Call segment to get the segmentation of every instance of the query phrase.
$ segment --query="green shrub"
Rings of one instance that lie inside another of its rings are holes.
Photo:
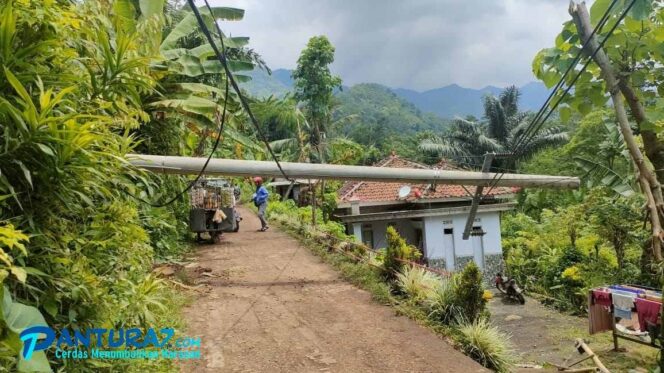
[[[473,322],[485,311],[486,301],[483,296],[484,292],[484,287],[482,279],[482,274],[479,268],[473,260],[467,264],[459,275],[458,282],[455,287],[455,302],[462,313],[464,318],[469,322]]]
[[[427,301],[428,312],[428,317],[433,320],[446,325],[454,324],[461,314],[461,311],[456,302],[456,283],[458,278],[456,275],[442,280],[441,281],[431,294]]]
[[[422,268],[410,265],[407,265],[402,268],[402,272],[397,274],[396,281],[398,288],[411,299],[416,302],[429,298],[432,296],[441,280],[438,276]]]
[[[399,234],[394,227],[390,226],[386,230],[387,242],[387,246],[384,259],[384,277],[392,281],[401,270],[404,264],[403,261],[413,261],[418,260],[421,256],[421,252],[413,246],[408,244]]]
[[[498,372],[510,372],[513,365],[516,360],[508,336],[503,333],[496,327],[491,325],[487,319],[483,318],[479,318],[473,322],[462,324],[459,329],[460,335],[459,341],[464,352],[483,365]]]

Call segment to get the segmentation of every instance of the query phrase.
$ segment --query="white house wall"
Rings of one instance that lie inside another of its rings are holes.
[[[452,215],[448,216],[428,217],[424,218],[425,252],[430,263],[436,263],[440,266],[451,271],[456,270],[464,266],[474,256],[472,241],[473,237],[464,241],[462,237],[468,215]],[[495,212],[477,213],[474,226],[481,226],[486,235],[481,237],[485,257],[486,267],[495,267],[502,256],[502,250],[500,228],[500,212]],[[444,242],[444,228],[453,228],[454,247],[445,247]],[[485,268],[490,271],[494,268]]]
[[[451,271],[455,271],[461,269],[470,261],[474,260],[473,240],[482,240],[481,244],[484,254],[484,263],[476,263],[483,268],[486,280],[502,268],[502,251],[500,227],[500,211],[477,213],[474,226],[480,226],[485,233],[483,236],[471,236],[469,240],[462,240],[463,231],[466,223],[467,215],[454,215],[427,217],[423,218],[423,227],[424,253],[430,266],[441,268]],[[373,250],[387,247],[386,232],[388,224],[394,223],[401,236],[410,244],[417,245],[415,228],[411,219],[396,219],[392,221],[378,221],[367,223],[362,223],[362,226],[370,225],[373,233]],[[453,247],[446,247],[444,233],[445,228],[453,228]]]
[[[388,224],[394,223],[397,230],[402,237],[410,244],[417,245],[416,238],[415,229],[412,223],[409,219],[400,219],[402,220],[386,221],[380,221],[369,223],[364,223],[363,225],[369,224],[372,228],[373,234],[373,249],[378,249],[387,247],[386,232]]]

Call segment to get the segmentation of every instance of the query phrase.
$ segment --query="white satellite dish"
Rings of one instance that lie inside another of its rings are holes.
[[[398,197],[399,199],[403,199],[407,197],[410,193],[411,191],[411,187],[407,185],[401,186],[398,192]]]

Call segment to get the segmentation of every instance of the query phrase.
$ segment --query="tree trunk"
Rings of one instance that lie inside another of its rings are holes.
[[[647,207],[650,212],[650,220],[652,228],[652,250],[656,261],[662,261],[661,247],[663,238],[660,213],[662,209],[657,206],[664,206],[660,184],[652,171],[648,168],[630,127],[624,105],[619,82],[608,57],[602,49],[598,50],[599,44],[594,36],[588,41],[586,53],[591,55],[597,50],[593,58],[595,62],[600,68],[615,109],[618,125],[633,161],[636,167],[637,175],[641,188],[647,199]],[[585,3],[576,4],[571,1],[569,11],[576,25],[578,34],[583,42],[589,39],[592,33],[589,15]],[[642,107],[639,108],[639,115],[643,114]]]
[[[658,181],[664,180],[664,144],[657,138],[657,134],[653,131],[640,128],[640,133],[643,140],[644,150],[646,155],[653,165]],[[625,99],[636,122],[640,127],[648,121],[644,108],[632,86],[629,83],[628,78],[625,77],[619,80],[619,88]]]

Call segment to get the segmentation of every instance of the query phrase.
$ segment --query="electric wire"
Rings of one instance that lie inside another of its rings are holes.
[[[207,8],[219,34],[220,43],[222,51],[220,52],[213,40],[208,29],[201,17],[200,13],[191,0],[189,4],[196,17],[202,32],[204,33],[217,58],[222,65],[226,74],[225,84],[224,101],[219,128],[214,145],[207,158],[206,161],[194,180],[190,181],[187,186],[166,202],[162,203],[154,203],[129,193],[130,196],[144,203],[156,208],[165,207],[173,203],[195,186],[204,174],[210,161],[218,147],[222,136],[225,124],[227,111],[227,103],[229,99],[229,82],[237,93],[241,103],[266,145],[271,155],[275,161],[282,175],[288,180],[290,179],[283,170],[279,161],[270,146],[240,90],[227,64],[227,60],[225,43],[223,39],[223,34],[218,24],[211,8],[207,0],[205,2]]]
[[[201,15],[199,10],[195,5],[193,0],[188,0],[188,3],[192,10],[197,20],[200,29],[203,33],[208,41],[214,52],[216,57],[222,65],[226,74],[228,80],[236,93],[243,108],[249,117],[250,121],[265,144],[268,151],[275,162],[282,176],[287,180],[292,181],[290,177],[286,174],[281,165],[278,158],[271,147],[267,138],[262,130],[247,101],[240,89],[228,65],[226,55],[220,53],[214,40]],[[206,7],[210,14],[216,29],[223,49],[223,34],[210,6],[207,0],[204,0]]]
[[[609,19],[612,8],[617,4],[618,0],[614,0],[609,5],[607,9],[596,26],[592,31],[589,37],[582,45],[579,51],[567,68],[561,78],[554,87],[534,118],[524,132],[522,132],[516,142],[515,149],[519,147],[524,139],[532,132],[532,129],[542,116],[559,88],[564,84],[565,79],[577,64],[583,55],[583,52],[586,48],[592,39],[603,27]]]
[[[533,136],[538,132],[533,130],[544,113],[549,107],[549,103],[563,84],[567,76],[578,63],[583,54],[583,51],[588,45],[596,33],[603,28],[609,17],[610,11],[617,2],[617,0],[613,0],[610,4],[598,23],[591,33],[590,37],[583,43],[581,48],[554,87],[547,98],[529,124],[525,130],[520,134],[512,151],[512,157],[516,159],[520,154],[519,148],[523,145],[528,143],[523,141],[526,137],[530,137],[528,141],[532,140],[531,132]],[[497,172],[489,185],[488,194],[495,186],[494,182],[497,183],[496,179],[503,178]],[[556,104],[556,108],[564,96],[563,94]],[[569,86],[568,88],[572,86],[576,79]]]
[[[166,202],[164,203],[154,203],[129,193],[126,193],[141,202],[157,208],[165,207],[173,203],[186,193],[193,188],[203,175],[220,142],[222,135],[226,119],[227,108],[227,104],[229,97],[229,79],[226,77],[225,82],[224,103],[222,109],[221,117],[218,131],[214,145],[207,158],[206,161],[194,180],[190,181],[187,186]],[[222,40],[222,49],[225,54],[225,46]]]
[[[553,113],[565,97],[573,87],[576,82],[593,60],[595,56],[603,47],[606,42],[612,35],[615,30],[625,17],[637,0],[632,0],[622,13],[618,18],[615,23],[589,57],[582,67],[575,76],[563,93],[556,102],[550,109],[547,115],[538,123],[537,123],[527,141],[531,140],[537,132]],[[487,194],[489,194],[495,187],[505,173],[503,172],[495,181],[491,182]],[[584,52],[585,48],[594,35],[591,32],[591,36],[585,41],[583,48],[579,49],[579,54]],[[514,152],[513,157],[519,157],[519,152]],[[605,16],[610,12],[610,8],[606,9]],[[605,22],[609,18],[603,16],[602,18]],[[598,30],[599,25],[593,31]]]

